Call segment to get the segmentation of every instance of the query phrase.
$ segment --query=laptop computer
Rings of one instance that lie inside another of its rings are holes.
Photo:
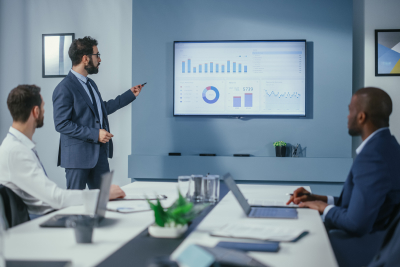
[[[109,196],[110,188],[113,176],[113,170],[112,172],[106,173],[101,176],[101,180],[100,191],[98,199],[95,213],[94,217],[95,217],[98,223],[105,217],[105,213],[107,209],[107,204],[109,200]],[[92,217],[88,215],[68,214],[60,214],[52,217],[48,220],[41,224],[40,223],[40,227],[59,227],[63,228],[66,227],[66,223],[68,219],[73,218],[79,216],[83,216]]]
[[[223,177],[225,183],[232,192],[235,197],[239,203],[248,218],[276,218],[293,219],[297,219],[298,217],[297,209],[293,208],[277,207],[254,207],[250,206],[233,179],[229,173]]]

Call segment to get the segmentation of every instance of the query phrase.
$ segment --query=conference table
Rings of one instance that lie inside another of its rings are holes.
[[[248,223],[265,223],[265,227],[283,227],[306,230],[310,233],[295,242],[281,242],[279,251],[275,253],[269,252],[249,252],[248,255],[269,266],[324,266],[328,267],[338,266],[321,218],[317,211],[309,209],[298,209],[298,219],[259,219],[247,218],[232,193],[226,191],[218,204],[206,208],[200,216],[194,220],[188,231],[182,238],[174,239],[163,239],[150,237],[146,228],[154,222],[154,216],[151,210],[130,213],[106,212],[106,217],[94,231],[92,244],[76,244],[73,228],[40,228],[40,224],[56,214],[84,214],[83,206],[74,206],[63,209],[9,229],[4,241],[5,255],[8,262],[6,266],[31,266],[36,260],[40,267],[44,262],[48,262],[47,266],[61,266],[56,262],[69,261],[73,267],[99,266],[145,266],[153,257],[165,255],[175,259],[189,244],[198,244],[211,247],[215,246],[219,241],[262,242],[253,240],[228,238],[211,236],[210,233],[231,222]],[[163,206],[167,207],[173,203],[177,197],[178,184],[174,182],[135,182],[122,187],[127,194],[160,194],[167,195],[167,199],[162,201]],[[284,201],[288,198],[287,193],[293,192],[298,186],[261,185],[257,184],[240,184],[239,187],[246,198]],[[108,208],[129,207],[143,207],[147,205],[145,201],[138,201],[109,201]]]

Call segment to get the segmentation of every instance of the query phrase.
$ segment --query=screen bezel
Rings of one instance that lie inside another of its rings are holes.
[[[307,117],[307,111],[308,107],[307,100],[307,95],[308,97],[307,90],[308,85],[307,78],[307,43],[306,39],[284,39],[280,40],[223,40],[215,41],[217,40],[207,41],[174,41],[173,48],[173,111],[173,117],[186,117],[190,116],[195,117],[227,117],[242,118],[247,117],[264,118],[262,117],[271,118],[281,117],[288,118]],[[253,114],[225,114],[227,115],[221,114],[175,114],[175,47],[176,43],[227,43],[229,42],[304,42],[305,52],[305,68],[304,72],[305,80],[305,90],[304,94],[305,100],[305,108],[304,115],[300,114],[259,114],[261,115]]]

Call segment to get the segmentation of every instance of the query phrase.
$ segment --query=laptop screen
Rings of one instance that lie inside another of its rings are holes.
[[[250,213],[251,207],[248,203],[244,196],[229,173],[228,173],[224,175],[224,181],[225,183],[232,192],[235,197],[239,203],[246,215],[247,215]]]
[[[105,217],[105,215],[107,208],[107,204],[109,200],[109,196],[110,188],[113,176],[113,172],[114,171],[103,174],[101,177],[101,183],[99,197],[95,214],[100,217]]]

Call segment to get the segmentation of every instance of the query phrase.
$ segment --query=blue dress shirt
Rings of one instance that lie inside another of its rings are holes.
[[[71,69],[71,73],[73,73],[77,78],[85,90],[89,97],[92,103],[93,103],[89,90],[87,87],[86,83],[87,81],[87,77],[84,76],[79,73],[78,73]],[[99,97],[96,91],[93,87],[92,85],[91,85],[93,93],[95,97],[98,109],[100,123],[102,128],[103,128],[103,115],[101,106],[101,102]]]

